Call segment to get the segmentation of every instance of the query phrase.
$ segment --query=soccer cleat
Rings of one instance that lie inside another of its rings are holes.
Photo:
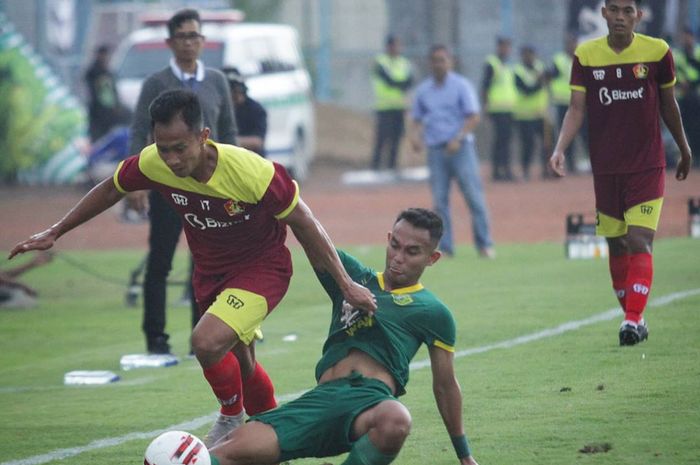
[[[645,322],[643,318],[638,324],[637,327],[638,332],[640,336],[640,342],[641,342],[648,339],[648,333],[649,335],[648,327]]]
[[[228,434],[242,425],[244,421],[244,410],[241,413],[231,416],[220,414],[214,423],[212,427],[205,437],[204,442],[207,448],[211,448]]]
[[[648,339],[648,328],[643,319],[638,324],[628,320],[624,320],[620,326],[619,335],[619,344],[622,346],[630,346],[635,345],[647,339]]]

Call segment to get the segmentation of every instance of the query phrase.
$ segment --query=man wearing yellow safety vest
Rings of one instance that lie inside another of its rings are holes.
[[[551,97],[556,111],[557,123],[557,127],[560,131],[563,119],[568,109],[571,93],[569,81],[572,67],[574,54],[577,44],[577,38],[574,34],[570,33],[565,36],[565,43],[564,50],[556,53],[553,57],[551,66],[548,72]],[[578,171],[575,154],[570,145],[565,159],[568,173],[574,174]],[[581,153],[587,153],[586,128],[584,124],[578,134],[577,139],[581,145]]]
[[[695,153],[700,153],[700,46],[696,42],[693,29],[685,28],[681,37],[681,48],[673,51],[673,55],[675,63],[678,82],[678,99],[683,121],[691,151]],[[695,167],[700,166],[700,157],[694,157],[693,162]]]
[[[549,101],[546,85],[546,72],[544,63],[537,58],[533,45],[526,45],[521,48],[521,62],[516,65],[514,70],[517,95],[514,116],[519,132],[521,151],[521,160],[524,180],[528,180],[530,175],[530,167],[535,150],[536,139],[540,139],[540,158],[542,165],[542,177],[547,178],[551,176],[547,168],[547,155],[551,148],[551,129],[547,120],[548,105]]]
[[[491,149],[492,171],[492,180],[497,181],[512,181],[514,178],[511,167],[511,142],[512,138],[513,112],[516,99],[516,91],[512,67],[508,62],[511,51],[511,40],[506,37],[498,37],[496,54],[487,55],[481,88],[481,94],[483,105],[492,123],[493,133]]]
[[[406,94],[413,81],[412,67],[409,60],[400,55],[400,40],[396,37],[390,34],[385,41],[386,51],[375,58],[372,73],[372,78],[375,96],[376,123],[375,140],[372,161],[372,169],[377,170],[381,168],[383,164],[389,169],[395,169],[399,150],[400,140],[404,132],[404,114],[407,103]],[[382,163],[385,159],[387,163]]]

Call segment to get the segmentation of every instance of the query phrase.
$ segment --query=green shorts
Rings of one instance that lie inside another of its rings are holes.
[[[321,457],[334,456],[349,451],[353,445],[350,439],[352,425],[356,417],[364,411],[386,400],[396,400],[388,386],[379,380],[364,377],[359,374],[354,374],[319,385],[298,398],[275,409],[251,417],[250,421],[259,421],[271,425],[277,434],[281,452],[280,461],[284,461],[304,457]]]

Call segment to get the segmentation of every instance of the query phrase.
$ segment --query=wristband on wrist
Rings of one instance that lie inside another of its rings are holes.
[[[455,437],[450,437],[457,456],[460,459],[471,455],[471,453],[466,436],[467,435],[463,435]]]

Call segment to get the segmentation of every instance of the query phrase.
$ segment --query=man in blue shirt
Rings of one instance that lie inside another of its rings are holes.
[[[452,56],[445,45],[434,45],[430,52],[430,66],[432,76],[423,81],[416,90],[411,115],[411,144],[418,153],[427,147],[430,182],[435,210],[441,215],[444,225],[444,234],[440,243],[440,250],[449,256],[454,255],[454,247],[449,205],[449,190],[454,177],[472,214],[472,227],[475,244],[480,257],[494,259],[495,253],[490,233],[489,219],[480,176],[478,160],[473,132],[480,120],[480,107],[474,87],[466,78],[452,71]]]

